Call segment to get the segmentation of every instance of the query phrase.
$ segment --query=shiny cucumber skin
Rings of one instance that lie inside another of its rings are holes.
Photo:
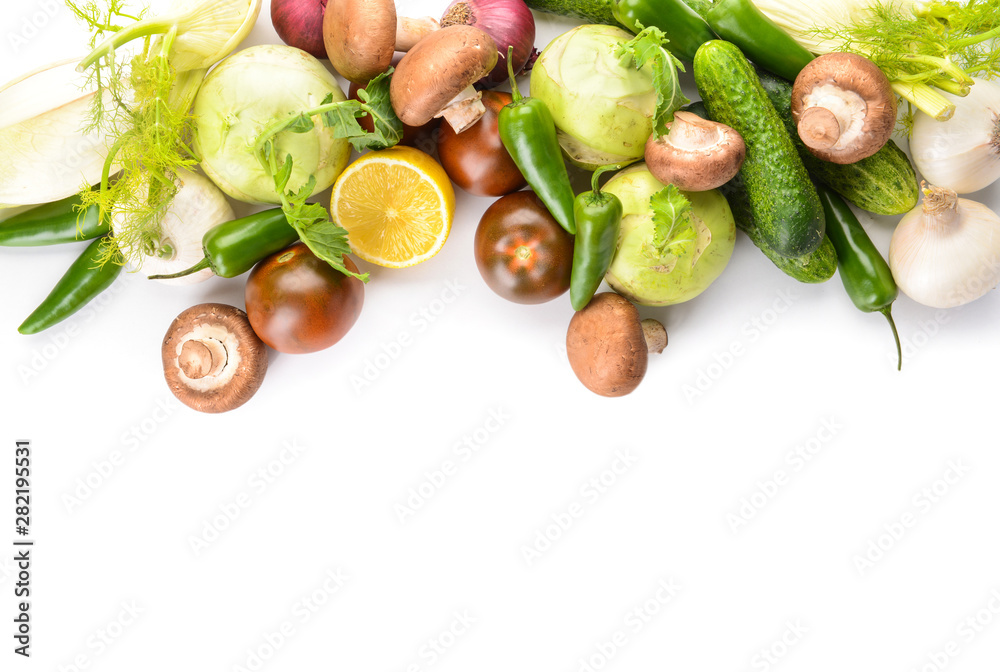
[[[891,139],[876,153],[853,164],[838,164],[822,160],[814,156],[798,138],[796,125],[791,115],[791,83],[761,69],[757,74],[766,93],[785,125],[810,175],[861,209],[880,215],[896,215],[908,212],[917,205],[920,193],[915,171],[908,157]]]
[[[752,66],[736,46],[720,40],[714,40],[704,44],[695,55],[693,67],[695,82],[710,117],[735,129],[743,138],[746,145],[746,157],[740,170],[762,242],[773,252],[784,257],[802,257],[817,249],[823,240],[825,232],[825,217],[817,192],[783,122],[768,98]]]
[[[719,191],[724,195],[728,202],[737,227],[783,272],[800,282],[813,284],[825,282],[833,276],[837,268],[836,252],[828,236],[824,235],[823,241],[817,249],[800,257],[784,257],[769,249],[761,238],[742,178],[738,173],[733,179],[719,187]],[[705,119],[710,119],[702,101],[697,101],[682,108]]]

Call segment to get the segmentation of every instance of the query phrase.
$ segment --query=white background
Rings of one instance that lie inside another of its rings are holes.
[[[562,350],[571,310],[567,296],[540,306],[519,306],[496,297],[480,280],[472,255],[473,230],[491,200],[460,194],[453,232],[439,256],[405,271],[373,268],[360,321],[336,347],[311,355],[273,355],[264,385],[246,406],[221,416],[200,415],[174,401],[162,378],[159,341],[176,313],[203,300],[243,305],[243,277],[172,288],[128,274],[94,307],[35,337],[15,331],[80,251],[79,246],[1,251],[2,450],[0,555],[0,669],[74,670],[515,670],[766,670],[996,671],[1000,653],[1000,564],[996,411],[998,293],[961,308],[937,312],[901,296],[893,310],[907,354],[900,373],[886,321],[854,309],[838,279],[808,287],[783,275],[740,233],[732,262],[711,289],[685,305],[640,311],[664,321],[671,341],[635,394],[619,399],[600,399],[577,382]],[[5,5],[0,23],[0,82],[39,64],[80,52],[84,33],[61,4],[29,0]],[[33,655],[29,661],[13,654],[13,463],[16,438],[33,442]],[[865,219],[874,241],[885,253],[896,218]],[[537,14],[539,48],[573,23]],[[266,4],[247,44],[276,41]],[[421,486],[429,499],[401,521],[400,510]],[[446,3],[427,1],[408,11],[438,14]],[[994,188],[972,196],[997,208],[1000,201]],[[980,632],[960,624],[978,615]],[[192,539],[213,539],[196,551]]]

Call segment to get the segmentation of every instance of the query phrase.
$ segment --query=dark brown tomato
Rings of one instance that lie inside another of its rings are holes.
[[[500,296],[513,302],[525,304],[536,304],[551,300],[566,292],[569,288],[573,255],[573,237],[558,224],[535,194],[530,191],[518,191],[500,198],[489,207],[481,218],[474,239],[475,256],[479,272],[488,286]]]
[[[251,271],[245,289],[246,311],[252,328],[267,345],[280,352],[295,354],[314,352],[332,346],[346,334],[359,318],[364,298],[364,283],[356,278],[345,275],[314,255],[304,243],[299,242],[260,261]],[[356,273],[358,268],[349,257],[344,256],[345,266]]]
[[[403,136],[399,144],[417,148],[429,154],[433,152],[436,134],[441,120],[436,117],[426,124],[416,127],[403,124]],[[374,122],[368,114],[358,119],[359,124],[368,132],[374,132]],[[349,89],[349,98],[357,100],[357,91],[363,87],[351,81]]]
[[[438,134],[438,150],[440,161],[453,182],[467,192],[482,196],[501,196],[523,188],[526,181],[501,141],[498,129],[498,116],[500,109],[512,101],[511,93],[487,90],[482,93],[482,101],[486,108],[485,114],[473,126],[458,134],[447,124],[442,125]]]

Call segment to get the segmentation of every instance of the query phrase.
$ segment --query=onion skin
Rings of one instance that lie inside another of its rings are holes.
[[[963,305],[983,296],[1000,282],[1000,217],[986,206],[978,202],[958,197],[954,190],[924,186],[924,202],[904,215],[894,232],[890,243],[888,261],[893,277],[901,291],[916,302],[932,308],[951,308]]]
[[[451,25],[471,25],[487,33],[496,43],[499,54],[498,62],[491,72],[476,83],[476,87],[482,89],[492,88],[508,81],[507,60],[508,45],[514,47],[512,65],[515,73],[520,73],[528,62],[534,49],[535,29],[534,16],[523,0],[455,0],[449,5],[444,14],[441,23],[441,28]]]
[[[1000,177],[1000,85],[993,81],[974,78],[975,83],[967,96],[961,97],[946,92],[941,94],[955,105],[954,115],[946,121],[938,121],[921,112],[915,115],[909,146],[914,165],[927,182],[938,187],[951,189],[960,194],[972,193],[988,187]]]
[[[299,48],[320,59],[327,59],[327,55],[322,28],[324,11],[328,0],[271,0],[270,10],[273,27],[281,40],[287,45]]]

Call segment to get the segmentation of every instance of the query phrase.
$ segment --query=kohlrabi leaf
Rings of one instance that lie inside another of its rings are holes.
[[[318,203],[298,205],[285,211],[288,222],[299,234],[300,238],[316,256],[330,264],[334,268],[345,274],[358,278],[364,282],[368,282],[368,274],[355,273],[346,268],[343,257],[351,252],[347,231],[330,219],[325,208]]]
[[[291,154],[287,154],[285,160],[274,176],[275,189],[278,193],[282,193],[286,191],[288,182],[291,176],[293,162]],[[270,144],[266,146],[270,149]]]
[[[694,216],[690,202],[675,185],[671,184],[650,197],[650,206],[653,213],[653,233],[650,243],[650,253],[660,258],[670,255],[681,255],[687,244],[696,239]]]
[[[672,121],[674,112],[690,101],[682,92],[677,70],[684,71],[683,64],[665,48],[668,40],[663,32],[654,26],[643,29],[630,41],[620,47],[616,55],[631,59],[633,66],[638,69],[649,63],[653,71],[653,83],[657,93],[657,101],[653,118],[653,131],[655,136],[659,137],[667,132],[666,124]]]
[[[373,149],[387,148],[396,144],[403,138],[403,125],[394,110],[391,104],[389,91],[392,71],[391,67],[387,72],[380,74],[369,82],[368,86],[358,91],[358,96],[364,103],[364,108],[373,120],[374,129],[373,140],[367,142],[366,147]],[[361,149],[357,144],[352,142],[356,149]]]
[[[359,100],[333,101],[332,95],[327,95],[319,106],[273,122],[262,131],[255,144],[255,153],[267,152],[267,147],[279,133],[286,131],[297,133],[307,132],[314,127],[313,117],[318,117],[324,126],[331,129],[336,137],[348,140],[357,151],[388,148],[398,143],[403,134],[402,123],[394,113],[389,98],[389,76],[392,71],[391,69],[373,79],[367,88],[359,91]],[[368,132],[359,124],[359,117],[370,114],[374,122],[374,132]]]
[[[298,192],[286,191],[287,185],[292,170],[293,162],[291,155],[287,155],[280,168],[276,166],[273,159],[261,162],[274,178],[276,191],[280,196],[282,208],[288,222],[296,231],[301,239],[317,257],[323,260],[342,273],[358,278],[364,282],[368,282],[368,273],[358,274],[347,269],[342,256],[351,252],[347,231],[331,220],[326,209],[320,204],[304,202],[309,198],[316,186],[315,176],[311,176]],[[257,157],[262,159],[263,151]]]
[[[282,130],[285,130],[294,133],[304,133],[312,130],[315,126],[315,125],[311,117],[306,114],[301,114],[294,117],[290,123]]]

